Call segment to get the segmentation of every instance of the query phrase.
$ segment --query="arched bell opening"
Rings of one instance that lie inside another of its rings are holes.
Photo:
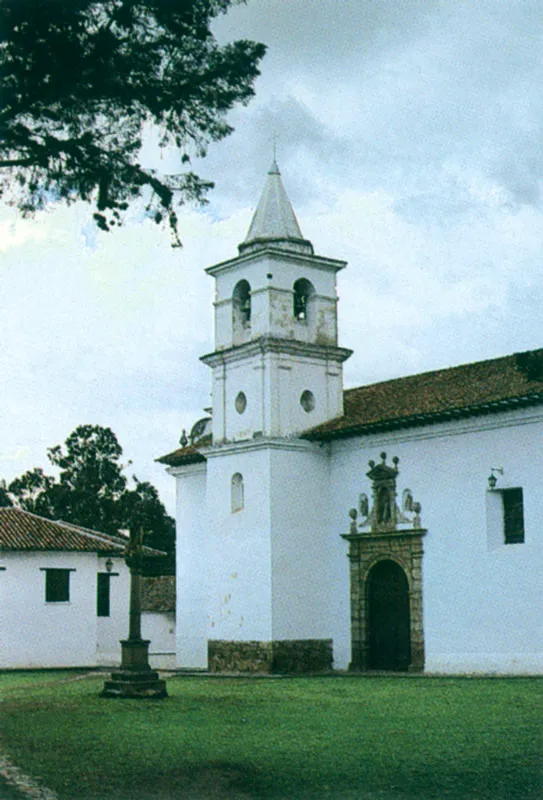
[[[312,308],[315,295],[315,290],[311,282],[304,278],[296,280],[293,286],[293,316],[298,321],[308,323],[312,317]]]
[[[245,338],[248,331],[250,331],[251,321],[251,288],[248,280],[242,279],[235,286],[232,298],[232,315],[233,335],[234,341]]]

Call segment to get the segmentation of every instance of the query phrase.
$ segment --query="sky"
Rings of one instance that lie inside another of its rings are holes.
[[[212,310],[213,284],[204,267],[235,256],[257,205],[273,155],[274,137],[281,176],[303,232],[318,254],[349,261],[338,282],[340,345],[355,350],[345,366],[345,388],[543,346],[543,17],[540,0],[250,0],[216,22],[215,33],[222,42],[247,37],[268,45],[253,101],[229,114],[235,132],[193,165],[197,173],[216,182],[205,208],[186,207],[179,216],[183,249],[171,249],[168,233],[136,214],[112,234],[95,230],[87,204],[53,208],[22,221],[13,209],[0,206],[0,314],[2,401],[0,408],[0,477],[8,481],[37,466],[52,474],[46,448],[62,443],[78,424],[110,426],[122,444],[128,474],[155,483],[170,514],[174,512],[174,481],[154,459],[177,448],[182,428],[189,430],[210,403],[210,371],[198,359],[213,350]]]

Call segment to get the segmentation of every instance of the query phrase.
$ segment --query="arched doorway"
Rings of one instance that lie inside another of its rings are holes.
[[[407,670],[411,663],[409,588],[405,571],[393,560],[384,560],[377,563],[370,571],[367,584],[368,641],[369,647],[368,660],[370,669],[398,671]]]

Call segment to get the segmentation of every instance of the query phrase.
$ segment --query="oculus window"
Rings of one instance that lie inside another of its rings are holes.
[[[302,407],[305,412],[309,413],[314,410],[315,406],[315,397],[313,393],[309,390],[304,390],[300,397],[300,403]]]
[[[244,414],[247,404],[247,400],[246,396],[243,391],[240,391],[236,397],[235,402],[235,407],[236,411],[240,414]]]

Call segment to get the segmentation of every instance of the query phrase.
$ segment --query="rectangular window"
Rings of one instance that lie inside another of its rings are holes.
[[[503,507],[504,537],[505,544],[524,543],[524,537],[523,493],[522,488],[501,489]]]
[[[110,617],[110,581],[111,575],[107,573],[97,573],[97,616],[102,617]]]
[[[60,602],[69,602],[70,598],[70,572],[75,570],[68,569],[46,568],[43,570],[45,573],[45,602],[49,603]]]

